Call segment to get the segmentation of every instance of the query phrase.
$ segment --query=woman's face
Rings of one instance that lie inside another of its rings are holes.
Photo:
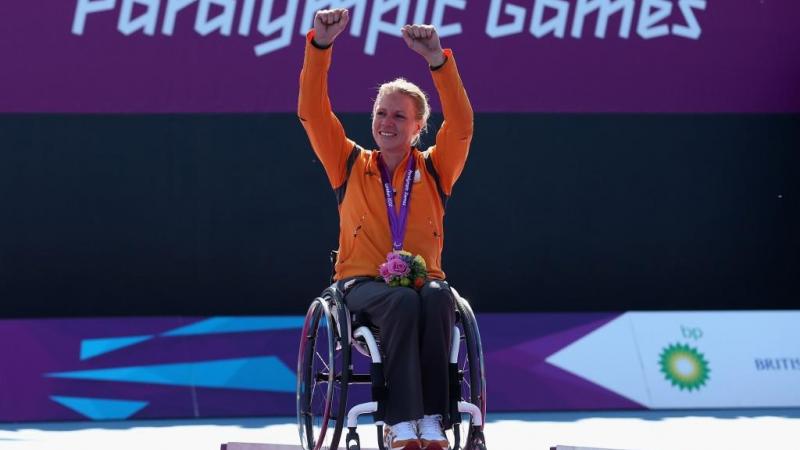
[[[372,128],[373,137],[380,151],[404,151],[408,150],[421,129],[421,121],[416,120],[416,111],[412,99],[408,96],[397,91],[381,96],[376,103],[373,115]]]

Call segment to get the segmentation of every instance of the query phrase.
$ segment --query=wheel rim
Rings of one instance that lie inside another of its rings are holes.
[[[461,384],[462,398],[467,399],[479,408],[483,419],[480,429],[482,431],[486,418],[486,392],[485,373],[483,363],[480,335],[475,317],[468,303],[459,299],[459,308],[461,316],[461,324],[462,338],[459,353],[459,369],[463,374],[463,380]],[[473,430],[470,425],[466,438],[464,448],[468,447],[473,437]]]
[[[346,399],[346,375],[342,369],[348,367],[344,362],[344,352],[341,347],[337,351],[335,325],[325,300],[318,299],[312,304],[307,315],[301,339],[298,361],[297,410],[299,432],[302,445],[305,450],[322,450],[337,447],[341,433],[345,403],[341,400]]]

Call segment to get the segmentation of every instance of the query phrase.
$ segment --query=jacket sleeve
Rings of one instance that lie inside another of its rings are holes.
[[[307,33],[303,68],[300,75],[300,82],[298,104],[298,116],[306,132],[315,153],[324,167],[330,183],[334,189],[338,187],[345,181],[346,173],[346,162],[349,155],[354,146],[354,142],[346,138],[344,130],[340,122],[333,112],[329,101],[327,77],[332,57],[332,48],[321,49],[315,46],[312,42],[314,31]]]
[[[458,72],[454,57],[450,48],[444,51],[447,59],[443,66],[431,71],[433,80],[441,100],[444,120],[436,136],[436,144],[430,150],[430,156],[440,178],[440,184],[446,195],[450,196],[453,186],[459,177],[464,167],[468,154],[473,132],[473,111],[467,95]]]

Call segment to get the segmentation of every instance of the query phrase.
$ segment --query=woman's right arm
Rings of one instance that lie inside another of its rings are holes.
[[[323,165],[333,188],[338,188],[346,179],[346,161],[354,145],[345,135],[343,127],[332,111],[328,94],[327,75],[331,63],[332,43],[348,23],[348,14],[346,10],[319,11],[315,17],[313,30],[308,33],[307,38],[303,68],[301,72],[298,105],[298,116],[308,136],[315,153]]]

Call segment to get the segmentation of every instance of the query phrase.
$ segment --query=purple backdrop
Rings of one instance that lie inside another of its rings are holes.
[[[125,318],[6,320],[0,322],[0,421],[36,421],[100,419],[249,416],[275,415],[290,416],[295,413],[293,375],[302,317],[266,317],[198,318]],[[487,314],[479,316],[485,354],[489,411],[594,409],[642,409],[640,405],[545,362],[546,357],[618,316],[614,314]],[[115,402],[139,402],[140,406],[121,412]],[[122,346],[109,344],[135,336],[141,341]],[[224,365],[230,361],[248,361],[232,368]],[[276,357],[279,367],[261,364]],[[175,367],[195,367],[191,374]],[[291,379],[281,377],[291,371]]]
[[[375,84],[402,75],[432,90],[423,62],[389,31],[398,29],[394,22],[439,22],[444,45],[453,48],[476,111],[593,112],[800,112],[800,41],[795,20],[800,16],[800,2],[793,0],[529,0],[525,1],[487,0],[352,0],[339,3],[354,5],[350,31],[337,44],[332,79],[334,105],[338,112],[367,112]],[[0,29],[0,54],[5,55],[0,72],[0,112],[154,113],[175,112],[290,112],[295,110],[297,78],[302,60],[303,37],[313,10],[330,2],[307,0],[82,0],[60,1],[28,0],[2,2],[3,25]],[[607,16],[615,5],[631,7]]]

